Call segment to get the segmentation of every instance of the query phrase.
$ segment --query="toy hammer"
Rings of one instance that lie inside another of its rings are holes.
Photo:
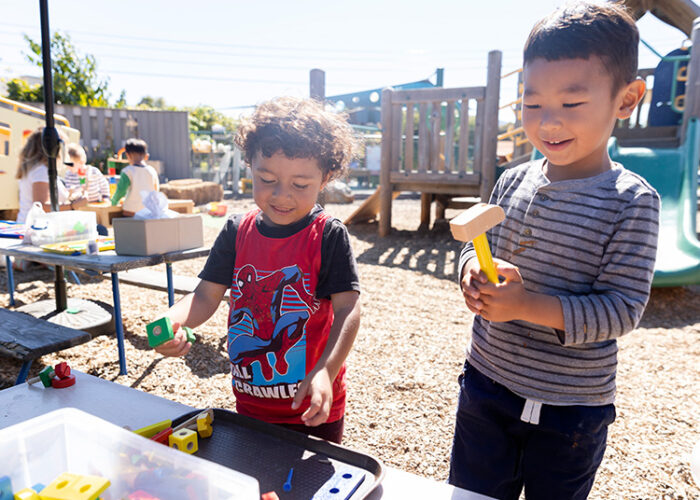
[[[472,241],[474,246],[481,269],[486,275],[489,281],[493,283],[498,283],[498,277],[485,232],[502,222],[505,218],[505,214],[503,210],[500,206],[481,203],[478,203],[462,213],[450,221],[450,228],[453,236],[456,240],[465,242]]]

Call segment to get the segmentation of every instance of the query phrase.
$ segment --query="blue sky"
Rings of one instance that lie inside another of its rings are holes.
[[[425,79],[434,74],[436,68],[445,67],[445,87],[484,85],[488,50],[503,51],[503,74],[520,66],[522,45],[533,23],[561,3],[554,0],[456,0],[392,1],[374,0],[336,1],[298,0],[218,1],[204,0],[184,2],[153,0],[88,1],[84,0],[54,0],[50,3],[50,29],[69,34],[80,52],[95,55],[100,75],[109,79],[112,101],[125,89],[128,104],[135,104],[145,95],[164,97],[167,103],[179,106],[206,104],[233,114],[237,107],[254,104],[277,95],[308,95],[309,70],[316,67],[326,70],[326,96]],[[38,1],[0,0],[0,79],[25,74],[41,76],[40,70],[28,64],[22,53],[28,51],[22,33],[40,41]],[[642,37],[663,54],[677,47],[686,36],[648,14],[638,24]],[[658,59],[648,49],[640,47],[640,67],[656,66]],[[515,91],[515,81],[502,86],[502,100]]]

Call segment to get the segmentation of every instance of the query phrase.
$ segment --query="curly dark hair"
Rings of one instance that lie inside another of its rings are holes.
[[[314,100],[291,97],[280,97],[265,102],[257,107],[253,115],[242,123],[237,132],[235,143],[244,153],[245,162],[250,165],[258,152],[268,158],[279,152],[291,159],[304,158],[312,158],[317,160],[326,180],[336,179],[344,174],[353,155],[356,145],[356,139],[345,115],[333,113],[324,109],[323,104]]]

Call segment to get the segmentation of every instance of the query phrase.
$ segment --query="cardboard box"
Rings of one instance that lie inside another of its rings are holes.
[[[116,218],[112,221],[114,230],[115,244],[116,253],[120,255],[132,255],[143,256],[197,248],[203,246],[203,221],[201,215],[184,215],[174,218],[141,220],[130,218]]]
[[[171,448],[133,433],[111,423],[73,408],[62,408],[0,430],[0,475],[8,477],[14,492],[40,483],[47,487],[59,474],[66,473],[98,476],[111,481],[109,486],[100,496],[103,500],[129,498],[138,490],[147,490],[151,498],[169,499],[180,498],[192,498],[218,500],[258,500],[260,496],[258,481],[252,477],[198,457]],[[67,493],[65,498],[87,498],[86,494],[71,496]]]

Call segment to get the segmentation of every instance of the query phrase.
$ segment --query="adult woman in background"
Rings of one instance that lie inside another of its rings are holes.
[[[42,148],[41,139],[43,128],[39,128],[30,134],[19,155],[19,167],[16,175],[19,180],[19,211],[16,222],[24,223],[28,213],[34,202],[42,203],[44,211],[48,212],[52,210],[50,202],[50,195],[48,173],[48,159]],[[68,192],[61,180],[56,178],[59,201],[59,210],[67,210],[76,209],[86,205],[88,201],[83,198],[70,201]]]

